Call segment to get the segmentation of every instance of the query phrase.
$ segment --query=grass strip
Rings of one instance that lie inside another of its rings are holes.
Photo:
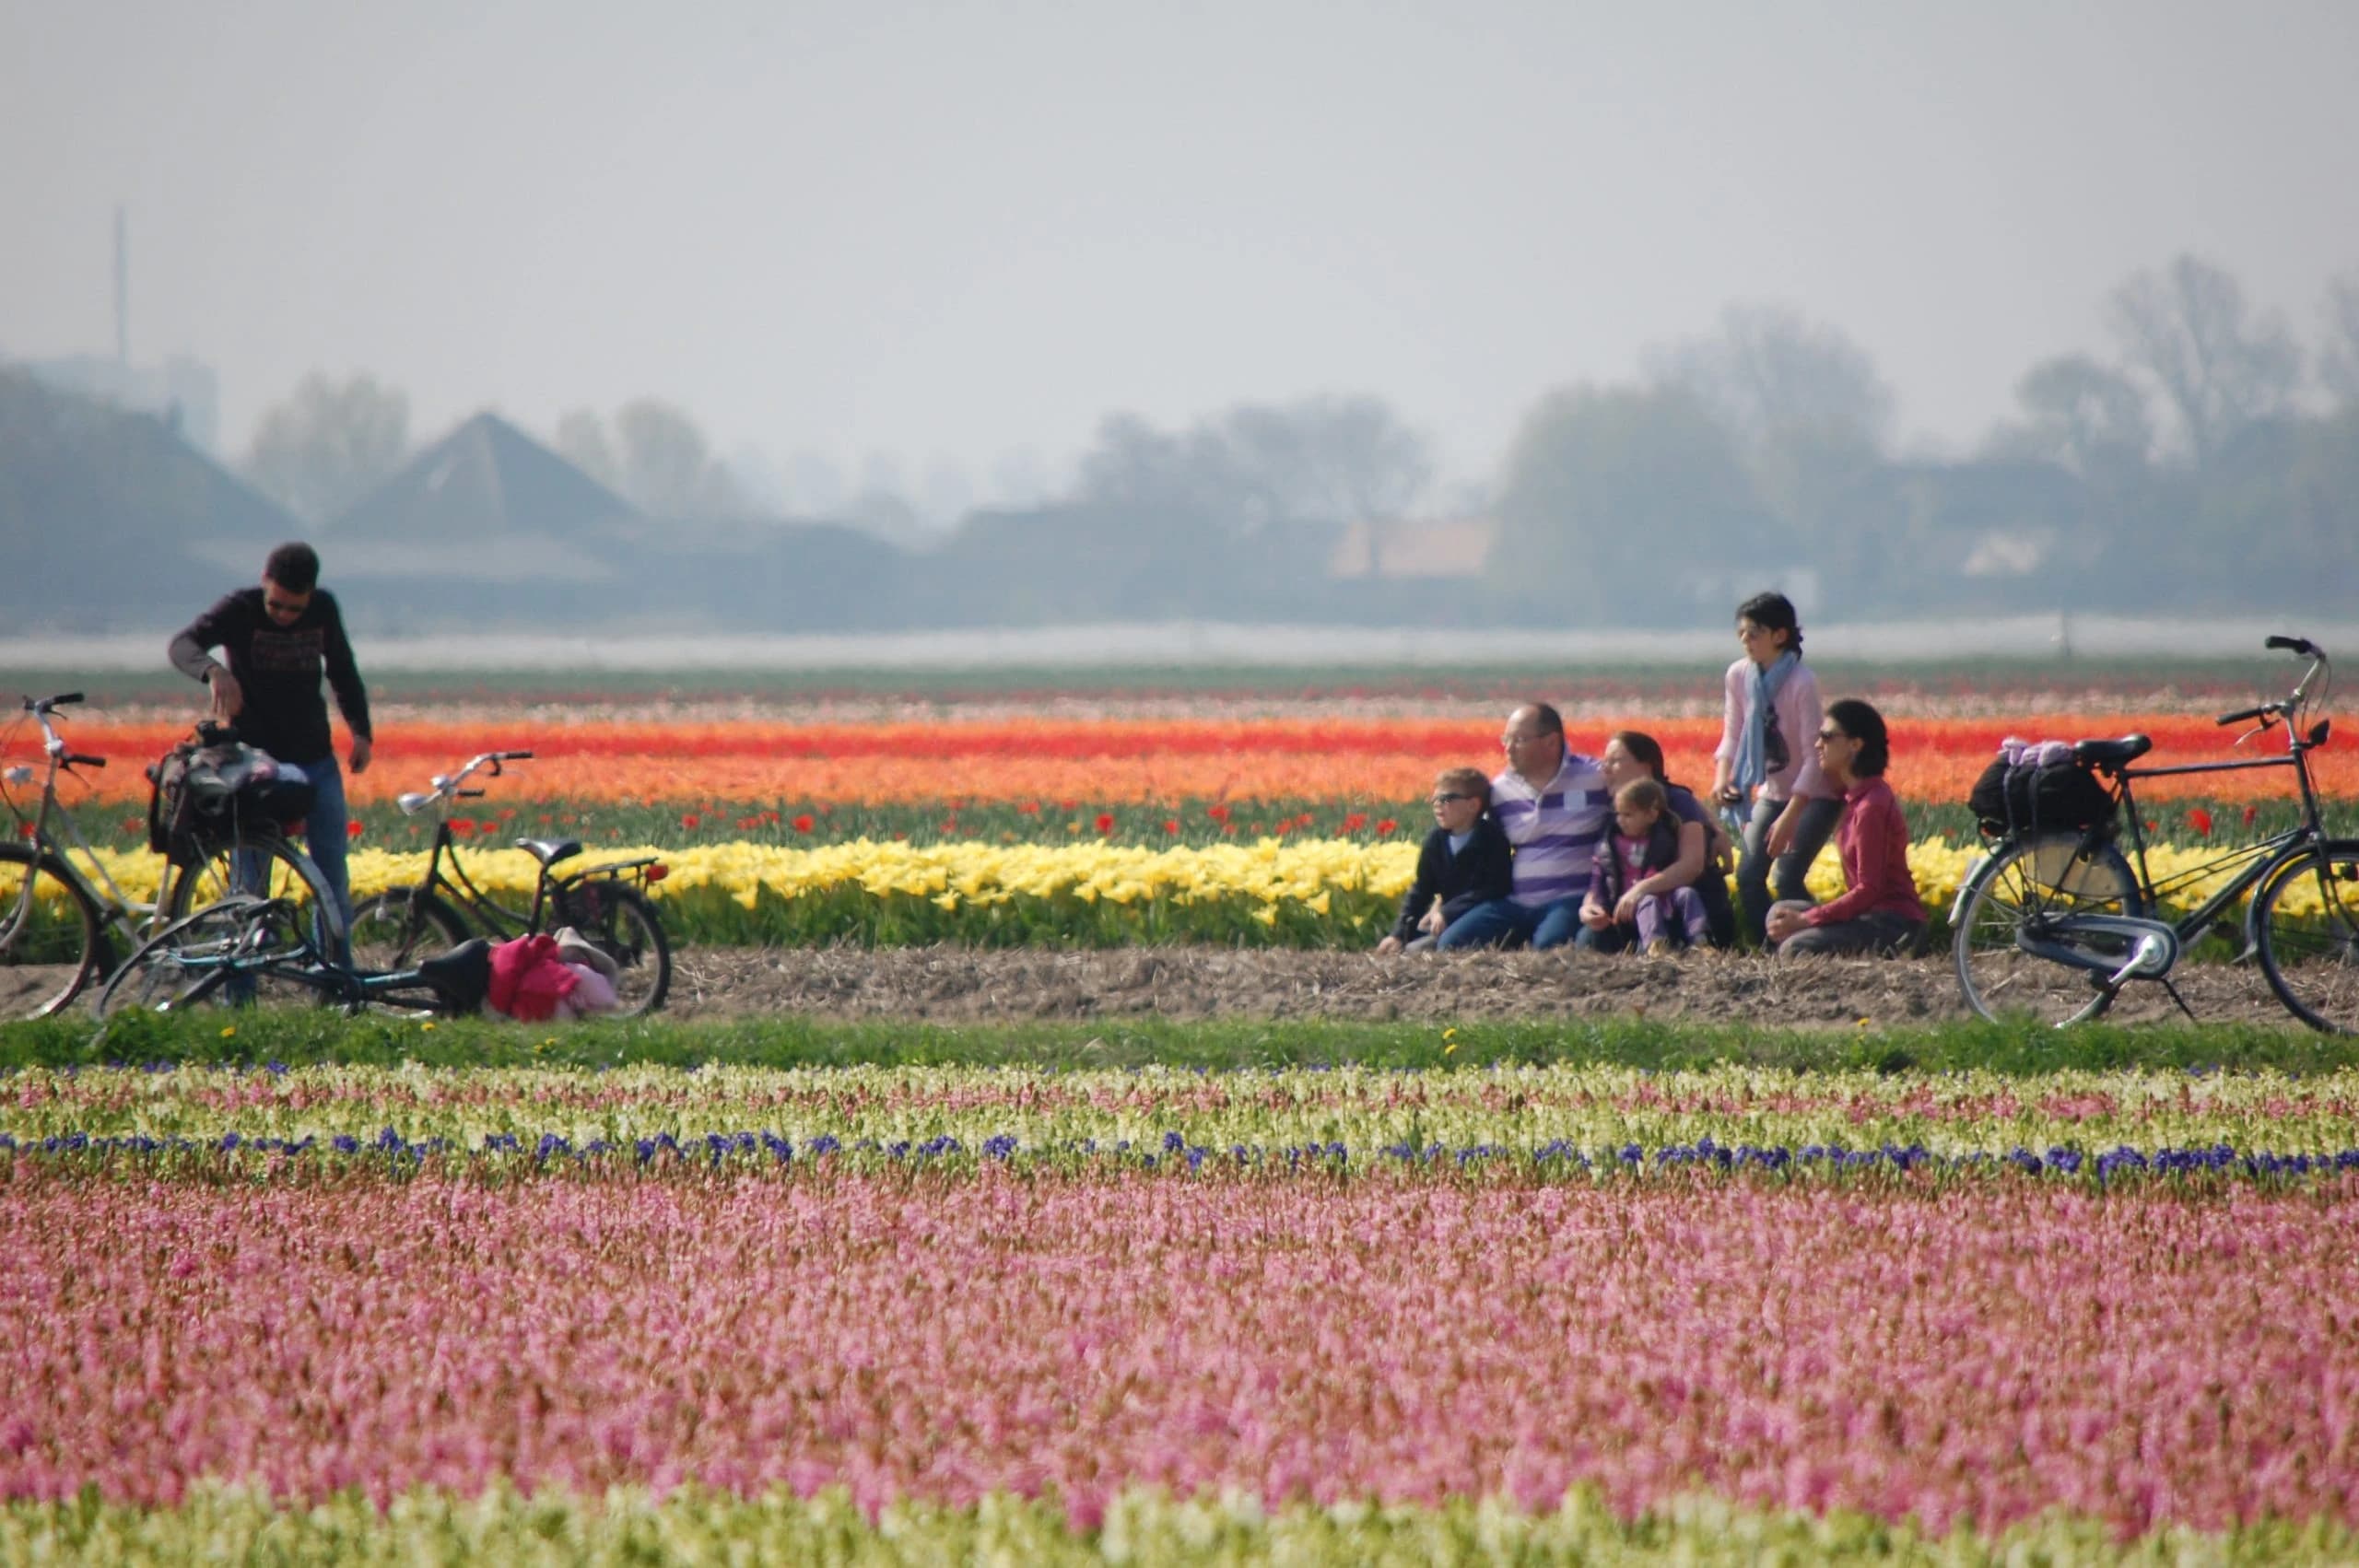
[[[1846,1510],[1821,1515],[1692,1496],[1623,1518],[1592,1493],[1576,1491],[1556,1508],[1531,1512],[1501,1499],[1453,1499],[1438,1506],[1373,1503],[1265,1506],[1252,1497],[1172,1499],[1147,1490],[1119,1494],[1092,1523],[1078,1523],[1055,1500],[993,1493],[967,1505],[900,1499],[871,1511],[839,1486],[804,1500],[781,1492],[748,1500],[687,1486],[659,1499],[629,1487],[586,1498],[546,1490],[528,1498],[499,1483],[475,1498],[426,1489],[398,1494],[381,1509],[355,1492],[307,1506],[277,1504],[243,1489],[202,1487],[176,1507],[148,1509],[102,1502],[93,1491],[63,1502],[13,1502],[0,1508],[0,1557],[91,1564],[314,1561],[640,1563],[654,1562],[752,1561],[857,1563],[1025,1562],[1039,1563],[1353,1562],[1488,1563],[1677,1562],[1697,1568],[1772,1562],[1897,1564],[2348,1562],[2359,1539],[2334,1520],[2261,1520],[2216,1533],[2171,1525],[2127,1540],[2100,1520],[2057,1514],[1987,1535],[1963,1527],[1946,1534]]]
[[[516,1066],[1015,1066],[1098,1068],[1158,1065],[1207,1070],[1354,1065],[1375,1069],[1480,1068],[1494,1063],[1592,1063],[1666,1071],[1729,1064],[1789,1070],[1935,1073],[1976,1070],[2025,1077],[2068,1070],[2274,1071],[2300,1074],[2331,1071],[2349,1063],[2347,1041],[2279,1024],[2095,1025],[2062,1032],[1961,1021],[1837,1031],[1636,1019],[1471,1021],[1450,1025],[1360,1021],[1138,1018],[945,1024],[765,1015],[726,1019],[607,1021],[538,1026],[485,1018],[436,1021],[346,1017],[325,1009],[264,1009],[178,1015],[126,1014],[100,1030],[85,1014],[0,1025],[0,1069],[145,1064]]]

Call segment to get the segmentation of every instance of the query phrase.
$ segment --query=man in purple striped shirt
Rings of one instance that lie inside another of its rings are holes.
[[[1581,928],[1578,912],[1588,890],[1596,846],[1608,828],[1612,799],[1599,760],[1568,751],[1560,715],[1550,704],[1528,703],[1511,712],[1501,738],[1508,766],[1494,778],[1491,811],[1514,849],[1511,896],[1480,906],[1450,924],[1436,947],[1452,949],[1527,942],[1535,950],[1570,944]]]

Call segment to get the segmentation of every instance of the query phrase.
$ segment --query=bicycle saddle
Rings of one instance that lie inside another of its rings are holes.
[[[581,852],[582,846],[580,840],[539,840],[528,838],[515,839],[516,846],[531,854],[546,868]]]
[[[2074,743],[2073,754],[2077,762],[2086,766],[2120,767],[2152,750],[2153,743],[2149,736],[2140,733],[2111,740],[2086,740]]]
[[[417,966],[419,977],[436,994],[442,1006],[452,1013],[470,1013],[479,1011],[489,990],[491,942],[480,937],[465,942],[440,956],[421,961]]]

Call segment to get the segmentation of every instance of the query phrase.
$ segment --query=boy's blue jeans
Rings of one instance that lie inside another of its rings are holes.
[[[1445,950],[1508,945],[1522,942],[1538,951],[1569,944],[1581,929],[1579,914],[1585,892],[1542,905],[1522,905],[1510,898],[1488,901],[1454,920],[1441,934],[1435,946]]]

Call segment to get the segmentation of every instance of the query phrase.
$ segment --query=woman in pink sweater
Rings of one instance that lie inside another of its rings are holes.
[[[1839,791],[1824,779],[1810,747],[1822,715],[1816,680],[1802,657],[1802,636],[1793,604],[1785,595],[1772,591],[1755,595],[1739,607],[1735,626],[1744,653],[1726,673],[1724,731],[1716,755],[1714,794],[1743,849],[1736,878],[1743,928],[1749,942],[1762,944],[1766,916],[1772,901],[1802,899],[1806,873],[1832,833],[1842,808]]]
[[[1825,905],[1782,900],[1768,911],[1766,934],[1781,956],[1817,954],[1913,954],[1921,947],[1929,923],[1907,862],[1908,833],[1898,802],[1884,777],[1889,759],[1888,727],[1873,707],[1859,699],[1843,699],[1830,705],[1812,742],[1822,774],[1844,793],[1837,841],[1848,891]]]

